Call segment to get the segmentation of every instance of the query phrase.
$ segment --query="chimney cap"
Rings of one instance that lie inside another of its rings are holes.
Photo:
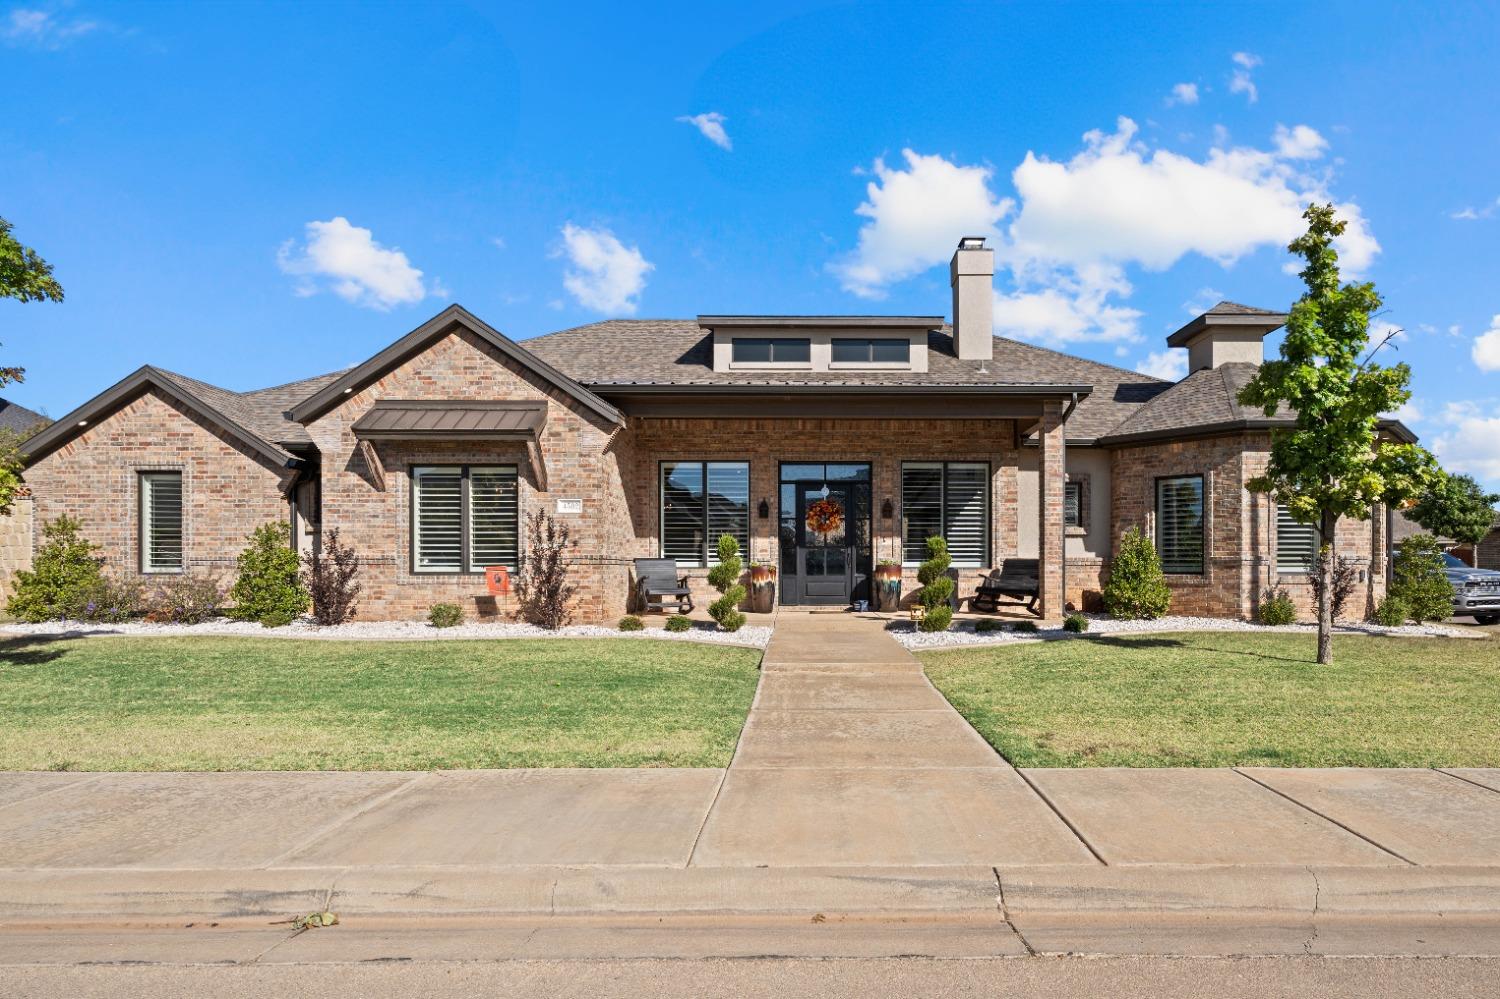
[[[1168,347],[1184,347],[1210,327],[1236,327],[1249,330],[1259,330],[1264,336],[1284,325],[1288,318],[1288,314],[1241,305],[1237,303],[1223,301],[1188,322],[1169,336],[1167,340]]]
[[[959,250],[983,249],[986,237],[984,236],[964,236],[959,239],[958,246]]]

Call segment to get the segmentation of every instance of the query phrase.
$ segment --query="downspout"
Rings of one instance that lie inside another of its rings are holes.
[[[1067,539],[1067,529],[1065,511],[1066,484],[1065,486],[1064,507],[1064,516],[1060,518],[1061,546],[1061,584],[1063,611],[1067,614],[1067,555],[1066,551]],[[1061,459],[1065,485],[1067,476],[1066,469],[1067,442],[1066,421],[1078,405],[1078,393],[1073,391],[1070,403],[1062,415],[1059,426]],[[1080,508],[1080,519],[1083,512]]]

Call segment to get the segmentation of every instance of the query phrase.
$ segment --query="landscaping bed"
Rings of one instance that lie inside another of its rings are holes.
[[[1259,629],[1259,634],[1208,632],[1174,634],[1096,636],[1088,639],[922,653],[920,659],[935,686],[1003,756],[1020,767],[1209,767],[1243,765],[1310,767],[1496,767],[1500,758],[1500,643],[1446,638],[1411,641],[1382,636],[1338,635],[1332,665],[1315,664],[1315,636]]]
[[[399,770],[536,767],[726,767],[754,695],[761,653],[750,649],[655,641],[521,639],[503,642],[298,642],[230,637],[61,640],[32,637],[0,641],[0,770]]]

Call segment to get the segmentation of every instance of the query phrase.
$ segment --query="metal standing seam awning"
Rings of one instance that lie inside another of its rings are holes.
[[[384,478],[371,442],[425,441],[430,442],[483,442],[520,441],[525,443],[539,483],[545,489],[546,477],[539,440],[547,415],[547,404],[543,402],[456,400],[380,400],[350,427],[378,478]]]

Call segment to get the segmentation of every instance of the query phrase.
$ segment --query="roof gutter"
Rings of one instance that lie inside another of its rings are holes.
[[[864,384],[699,384],[677,385],[596,382],[587,386],[596,393],[620,396],[627,395],[658,396],[683,395],[776,395],[780,394],[837,395],[917,395],[1024,396],[1070,397],[1074,400],[1069,413],[1080,399],[1091,393],[1093,386],[1058,384],[1005,384],[991,385],[959,384],[899,385]]]

